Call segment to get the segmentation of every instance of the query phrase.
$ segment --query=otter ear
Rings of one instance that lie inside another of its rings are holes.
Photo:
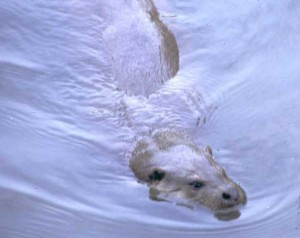
[[[205,150],[205,154],[207,159],[209,160],[212,165],[216,166],[217,164],[215,160],[214,159],[212,149],[210,146],[207,146]]]
[[[207,154],[212,157],[213,157],[213,155],[212,148],[209,146],[207,146],[205,150],[206,154]]]
[[[160,169],[154,169],[149,175],[148,177],[150,182],[160,181],[164,178],[166,173],[164,173],[166,172]]]

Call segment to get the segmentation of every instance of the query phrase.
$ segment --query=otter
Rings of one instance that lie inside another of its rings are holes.
[[[135,175],[139,180],[148,184],[150,188],[150,198],[157,200],[174,200],[184,204],[190,205],[199,204],[209,208],[214,211],[229,209],[241,204],[246,204],[247,200],[245,191],[227,175],[225,171],[215,160],[211,148],[208,146],[205,150],[201,150],[198,145],[194,143],[192,139],[188,134],[170,129],[161,129],[153,132],[148,136],[144,136],[138,140],[132,152],[130,162],[130,166]]]
[[[196,144],[188,134],[172,129],[159,129],[146,136],[138,139],[131,154],[130,166],[134,174],[139,180],[148,184],[150,188],[150,198],[156,200],[177,201],[184,205],[200,204],[215,211],[224,210],[234,207],[240,204],[246,204],[247,199],[244,190],[228,176],[225,171],[215,160],[210,146],[203,150]],[[179,49],[174,35],[163,23],[159,18],[159,14],[152,0],[125,0],[121,11],[107,11],[115,14],[104,34],[113,70],[112,74],[118,90],[124,91],[127,96],[137,98],[144,97],[151,99],[151,94],[158,93],[161,86],[177,74],[179,67]],[[132,128],[134,124],[128,119],[127,104],[122,100],[126,120]]]

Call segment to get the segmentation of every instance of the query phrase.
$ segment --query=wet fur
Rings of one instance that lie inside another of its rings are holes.
[[[130,162],[130,166],[136,176],[139,180],[147,183],[150,187],[150,196],[155,199],[160,200],[175,200],[187,205],[194,204],[201,204],[213,210],[220,210],[229,208],[237,205],[246,203],[246,195],[243,189],[230,178],[227,175],[225,171],[214,159],[211,148],[207,147],[204,151],[200,149],[186,133],[168,129],[163,129],[154,132],[149,136],[143,137],[138,140],[133,150]],[[238,192],[238,200],[227,201],[222,198],[222,193],[228,191]],[[188,184],[195,180],[200,180],[205,181],[205,186],[198,190],[191,189]]]

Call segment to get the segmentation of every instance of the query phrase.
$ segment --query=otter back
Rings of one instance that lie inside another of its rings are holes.
[[[113,22],[107,28],[104,33],[104,39],[106,40],[108,53],[111,57],[111,61],[113,76],[119,89],[124,91],[129,95],[141,95],[148,96],[157,90],[166,81],[171,78],[177,73],[179,66],[179,56],[178,47],[174,36],[162,22],[159,18],[157,10],[151,0],[128,0],[122,5],[122,9],[114,12]]]

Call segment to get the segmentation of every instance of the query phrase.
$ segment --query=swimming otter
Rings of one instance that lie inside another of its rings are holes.
[[[189,136],[184,133],[168,129],[164,129],[152,133],[151,136],[140,139],[135,145],[130,162],[130,166],[137,178],[149,184],[150,188],[150,194],[153,199],[180,200],[179,202],[184,204],[192,202],[196,202],[217,211],[222,210],[246,203],[246,195],[243,189],[229,178],[224,170],[215,161],[210,147],[202,151],[192,140]],[[106,29],[104,36],[112,62],[113,73],[118,89],[122,90],[128,95],[141,95],[147,97],[158,90],[166,81],[175,76],[179,69],[179,51],[175,37],[162,22],[152,0],[128,0],[123,3],[122,11],[115,11],[113,20]]]
[[[231,179],[227,175],[224,169],[220,167],[214,159],[211,148],[207,147],[204,151],[197,146],[187,134],[169,129],[154,131],[151,136],[140,139],[135,145],[130,162],[130,166],[137,178],[149,184],[151,195],[158,200],[160,195],[167,200],[179,200],[190,204],[197,203],[205,206],[215,211],[230,208],[240,204],[246,204],[246,195],[243,189]]]

